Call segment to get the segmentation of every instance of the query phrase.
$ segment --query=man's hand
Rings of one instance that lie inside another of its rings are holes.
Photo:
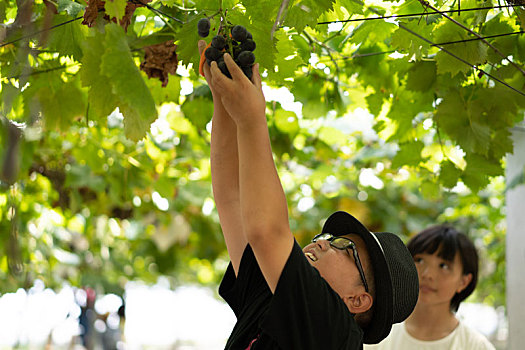
[[[222,74],[216,63],[212,62],[209,68],[205,63],[205,74],[209,85],[216,97],[220,98],[225,109],[232,118],[238,127],[242,127],[248,125],[256,120],[263,121],[266,123],[265,114],[266,103],[262,90],[261,78],[259,72],[259,65],[255,64],[252,68],[253,72],[252,80],[250,81],[234,61],[229,54],[225,53],[224,60],[233,79],[231,79]],[[211,80],[209,77],[208,72],[211,74]]]

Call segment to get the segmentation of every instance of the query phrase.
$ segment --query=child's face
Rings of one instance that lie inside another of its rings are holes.
[[[351,251],[341,250],[331,247],[329,242],[325,240],[319,240],[304,247],[303,250],[310,264],[318,270],[320,274],[341,297],[348,294],[357,289],[365,290],[355,261]],[[368,254],[363,240],[357,234],[352,234],[343,236],[353,241],[356,245],[361,262],[365,271],[369,268],[366,264],[367,259],[364,259]]]
[[[424,304],[430,306],[443,306],[449,309],[451,300],[455,294],[460,292],[468,286],[472,277],[471,274],[463,275],[463,268],[458,252],[452,261],[446,260],[438,256],[439,250],[432,254],[424,253],[416,254],[414,257],[415,264],[418,272],[420,289],[419,294],[418,304]]]

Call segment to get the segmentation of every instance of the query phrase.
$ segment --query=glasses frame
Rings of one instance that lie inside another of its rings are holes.
[[[312,242],[314,243],[321,239],[322,240],[329,241],[331,247],[340,250],[345,250],[348,254],[348,249],[352,249],[354,259],[366,292],[368,293],[369,291],[363,268],[358,254],[356,244],[351,240],[345,237],[334,236],[329,233],[320,233],[313,237]],[[336,245],[337,241],[341,242],[342,241],[344,242],[343,245]]]

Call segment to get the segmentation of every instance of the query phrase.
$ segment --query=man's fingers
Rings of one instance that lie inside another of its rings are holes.
[[[220,90],[226,90],[232,82],[231,83],[230,79],[225,76],[218,67],[217,63],[214,61],[212,61],[209,70],[211,73],[211,77],[213,86]]]
[[[200,55],[201,55],[207,45],[207,43],[203,40],[199,40],[198,44],[199,54]]]
[[[262,85],[261,78],[259,70],[259,63],[256,63],[252,68],[252,81],[257,88],[262,89]]]
[[[228,53],[225,53],[223,57],[224,57],[224,61],[227,66],[229,72],[234,80],[241,79],[244,75],[244,74],[241,69],[235,62],[232,58]]]

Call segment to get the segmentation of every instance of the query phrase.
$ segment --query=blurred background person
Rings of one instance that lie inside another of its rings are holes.
[[[413,313],[402,323],[393,325],[390,335],[380,343],[376,345],[365,345],[364,349],[397,350],[495,350],[494,346],[480,333],[459,320],[456,316],[460,303],[472,294],[476,286],[478,277],[478,254],[472,242],[467,236],[448,225],[437,225],[421,231],[408,242],[407,246],[414,259],[418,272],[420,288],[418,301]]]

